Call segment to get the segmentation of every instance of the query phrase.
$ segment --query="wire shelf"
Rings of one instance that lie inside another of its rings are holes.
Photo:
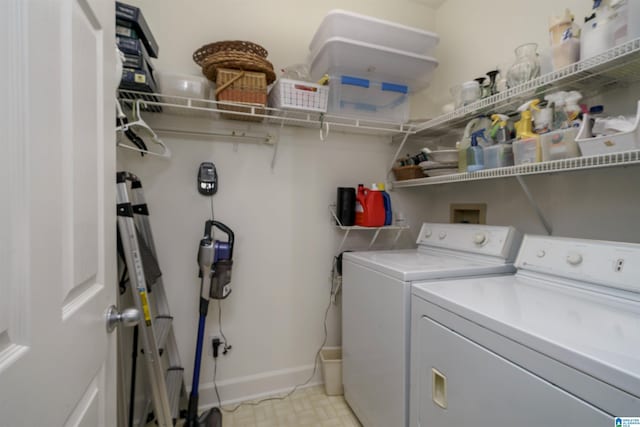
[[[160,94],[161,93],[151,94],[139,92],[120,90],[120,102],[124,105],[132,105],[140,98],[141,108],[144,111],[178,115],[189,115],[201,117],[218,118],[219,113],[260,119],[267,124],[294,126],[320,129],[328,133],[329,129],[347,132],[383,135],[411,134],[415,132],[415,124],[383,122],[337,116],[314,112],[277,109],[255,104],[243,104]],[[238,111],[230,111],[220,106],[228,106],[243,107]]]
[[[591,95],[621,84],[629,84],[640,81],[640,39],[635,39],[610,49],[603,53],[542,76],[505,91],[478,101],[423,123],[415,125],[417,136],[435,136],[445,134],[453,127],[459,126],[479,114],[490,112],[501,113],[511,112],[524,101],[543,95],[548,92],[559,90],[577,90],[586,95]]]
[[[640,150],[606,154],[545,162],[525,164],[501,168],[491,169],[470,173],[463,173],[393,182],[393,188],[404,188],[472,181],[529,175],[543,174],[611,167],[635,165],[640,164]]]

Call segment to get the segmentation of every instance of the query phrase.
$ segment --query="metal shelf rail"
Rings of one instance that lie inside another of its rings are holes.
[[[561,90],[578,90],[587,95],[594,94],[617,84],[628,84],[640,81],[640,39],[634,39],[593,57],[580,61],[558,70],[548,73],[505,91],[478,101],[420,124],[416,124],[416,135],[421,136],[438,135],[446,133],[447,129],[464,123],[479,114],[490,112],[511,112],[524,100],[537,97],[551,91]]]
[[[524,164],[500,168],[483,170],[471,173],[462,173],[433,177],[428,177],[402,181],[393,181],[393,188],[404,188],[482,180],[529,175],[557,173],[562,172],[640,164],[640,150],[604,154],[545,162]]]

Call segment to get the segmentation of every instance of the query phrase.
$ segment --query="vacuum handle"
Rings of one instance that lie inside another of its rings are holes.
[[[214,226],[224,232],[228,236],[229,252],[229,259],[233,259],[234,237],[234,233],[228,226],[221,222],[217,221],[213,221],[213,226]]]

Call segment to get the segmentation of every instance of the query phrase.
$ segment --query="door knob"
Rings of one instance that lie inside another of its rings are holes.
[[[117,308],[112,304],[107,310],[105,317],[106,317],[106,326],[107,332],[111,332],[120,324],[126,327],[129,327],[137,325],[140,319],[140,311],[136,308],[129,308],[125,309],[121,312],[118,312]]]

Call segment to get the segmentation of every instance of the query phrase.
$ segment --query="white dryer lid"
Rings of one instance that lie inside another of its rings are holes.
[[[448,253],[443,251],[423,249],[417,250],[400,250],[357,252],[345,252],[342,260],[354,263],[403,281],[410,281],[462,277],[515,272],[515,267],[511,264],[499,259],[479,256],[471,254],[455,253]]]
[[[640,302],[602,293],[597,290],[566,285],[518,274],[511,276],[491,277],[416,283],[412,288],[413,295],[426,300],[473,322],[599,379],[640,398],[640,354],[638,347],[640,340]]]

